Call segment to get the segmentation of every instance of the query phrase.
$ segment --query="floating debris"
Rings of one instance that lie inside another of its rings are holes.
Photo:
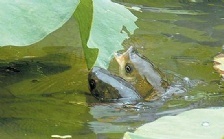
[[[206,127],[210,126],[210,123],[208,122],[202,122],[202,124],[201,125],[205,127]]]
[[[224,78],[224,54],[222,53],[214,57],[214,66],[213,66],[216,71]]]
[[[52,138],[59,138],[63,139],[72,138],[72,136],[70,135],[62,135],[64,136],[58,135],[51,135]]]
[[[141,8],[136,6],[131,6],[133,7],[125,7],[128,9],[140,12],[142,12]]]

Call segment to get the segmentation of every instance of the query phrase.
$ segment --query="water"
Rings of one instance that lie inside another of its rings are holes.
[[[223,23],[224,19],[223,10],[224,4],[221,0],[207,1],[199,0],[195,2],[188,0],[182,0],[178,1],[168,0],[155,1],[151,0],[127,0],[120,1],[116,1],[130,8],[136,6],[139,11],[131,10],[139,18],[137,24],[139,28],[132,37],[124,42],[125,49],[131,45],[138,48],[138,51],[150,59],[167,74],[176,75],[187,81],[198,81],[203,82],[195,86],[187,88],[187,93],[175,96],[165,100],[138,104],[137,106],[126,108],[119,104],[100,104],[89,94],[87,83],[87,76],[88,72],[82,50],[81,43],[76,21],[72,18],[63,27],[51,34],[42,41],[30,46],[24,47],[14,47],[10,46],[0,48],[0,106],[0,136],[5,139],[18,138],[51,138],[52,135],[57,135],[75,138],[96,138],[100,139],[115,138],[113,139],[122,138],[124,132],[129,131],[133,131],[138,127],[147,122],[153,121],[159,117],[167,115],[175,115],[179,113],[193,108],[212,107],[219,107],[224,105],[223,81],[213,68],[213,58],[217,53],[222,52],[224,29]],[[112,61],[111,66],[111,71],[117,72],[117,67]]]

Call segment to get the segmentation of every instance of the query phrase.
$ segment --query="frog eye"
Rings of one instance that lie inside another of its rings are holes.
[[[91,90],[95,89],[96,85],[96,83],[94,79],[90,79],[89,81],[89,85],[90,89]]]
[[[127,63],[125,66],[125,70],[127,73],[131,73],[133,70],[133,68],[131,64]]]

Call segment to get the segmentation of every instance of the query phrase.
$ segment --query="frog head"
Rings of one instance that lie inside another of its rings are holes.
[[[117,62],[119,66],[119,75],[123,78],[132,83],[135,87],[142,95],[143,97],[145,96],[149,96],[149,89],[151,93],[156,91],[158,95],[159,94],[164,93],[168,84],[164,75],[151,61],[144,56],[137,52],[137,50],[132,46],[123,53],[115,53],[114,55]]]
[[[138,71],[136,69],[133,63],[130,58],[130,54],[135,52],[135,49],[131,46],[128,50],[123,53],[118,53],[118,52],[114,54],[114,56],[119,66],[119,75],[123,78],[130,82],[135,83],[137,79],[140,75]]]

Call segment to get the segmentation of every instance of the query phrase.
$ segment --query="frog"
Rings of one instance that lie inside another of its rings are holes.
[[[114,56],[119,66],[119,76],[123,78],[132,84],[145,100],[148,101],[156,100],[160,98],[162,94],[164,94],[169,86],[169,82],[166,76],[153,62],[143,55],[142,55],[132,46],[130,46],[126,51],[122,53],[116,52]]]
[[[119,102],[127,104],[134,104],[142,100],[142,97],[132,84],[121,77],[117,75],[112,73],[109,71],[105,69],[100,67],[95,66],[89,71],[88,76],[88,83],[89,89],[91,93],[95,98],[101,102]]]

